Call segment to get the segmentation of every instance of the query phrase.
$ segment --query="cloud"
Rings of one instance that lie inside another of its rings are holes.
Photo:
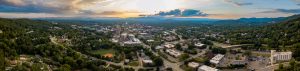
[[[174,9],[176,10],[172,10],[165,12],[162,11],[154,15],[157,16],[168,16],[183,17],[198,16],[203,16],[201,17],[208,16],[208,14],[204,13],[199,10],[189,9],[182,10],[178,9]]]
[[[88,6],[95,5],[104,1],[105,0],[0,0],[0,12],[14,12],[31,13],[52,13],[69,14],[74,14],[81,13],[81,11],[85,11],[85,8]]]
[[[274,10],[260,12],[258,13],[280,13],[293,14],[300,14],[300,9],[272,9]]]
[[[242,6],[253,5],[253,3],[243,2],[238,2],[231,0],[222,0],[227,3],[232,4],[235,6],[239,6],[238,7]]]

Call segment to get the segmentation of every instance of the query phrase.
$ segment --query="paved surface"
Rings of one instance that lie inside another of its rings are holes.
[[[279,64],[275,64],[271,65],[258,69],[256,70],[259,71],[273,71],[279,67]],[[285,66],[289,64],[289,63],[290,62],[288,62],[281,63]]]
[[[163,60],[164,64],[164,67],[168,68],[167,67],[173,68],[174,71],[183,71],[180,67],[180,63],[173,63],[162,57],[159,57]],[[142,45],[146,48],[152,48],[150,46],[143,43]],[[152,50],[150,51],[155,55],[159,56],[160,55]]]
[[[196,53],[198,54],[194,55],[187,59],[180,62],[180,65],[184,64],[184,62],[192,59],[195,58],[199,57],[203,55],[209,50],[207,46],[207,48],[201,51],[203,52],[200,53]]]

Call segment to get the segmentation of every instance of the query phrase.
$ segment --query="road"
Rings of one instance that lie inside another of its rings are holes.
[[[180,62],[180,65],[184,64],[185,61],[188,61],[194,58],[200,57],[201,56],[205,54],[209,49],[207,46],[206,49],[205,49],[200,53],[196,53],[198,54],[194,55],[187,59]]]
[[[139,63],[142,65],[136,66],[132,66],[126,65],[125,66],[123,62],[117,63],[109,61],[96,58],[95,57],[84,54],[82,54],[82,53],[75,50],[72,50],[78,53],[85,58],[92,60],[100,60],[105,62],[109,64],[108,66],[111,64],[117,66],[126,67],[135,69],[136,71],[141,68],[146,69],[152,69],[157,67],[144,67],[143,68],[142,63]],[[54,40],[56,39],[52,37],[50,38],[52,43],[59,45],[62,45],[58,43]],[[141,62],[141,58],[139,56],[139,61]],[[146,46],[149,48],[150,48],[150,46]]]
[[[168,67],[173,68],[174,71],[183,71],[180,67],[180,63],[173,63],[162,57],[159,57],[163,60],[164,64],[164,67]],[[143,43],[142,45],[146,48],[152,48],[150,46]],[[154,55],[159,56],[159,54],[150,49],[150,50]]]

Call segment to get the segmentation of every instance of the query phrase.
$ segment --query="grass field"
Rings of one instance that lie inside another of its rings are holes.
[[[133,61],[129,63],[128,64],[128,65],[133,66],[139,66],[139,62],[137,61]]]
[[[110,53],[114,54],[115,52],[115,50],[113,49],[102,49],[98,50],[94,50],[90,52],[93,54],[99,54],[103,55],[109,53]]]

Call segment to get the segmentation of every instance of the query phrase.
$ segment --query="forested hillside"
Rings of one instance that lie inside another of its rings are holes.
[[[131,69],[127,68],[121,68],[118,66],[113,66],[109,68],[105,68],[106,62],[96,59],[91,59],[89,54],[82,54],[88,52],[88,49],[93,49],[105,47],[111,47],[116,46],[111,43],[106,41],[109,36],[102,33],[93,33],[95,32],[90,30],[84,29],[80,29],[72,27],[71,28],[71,24],[63,24],[54,23],[43,21],[34,21],[27,19],[6,19],[0,18],[0,57],[1,70],[6,69],[13,71],[46,71],[50,70],[61,71],[82,70],[84,71],[89,70],[96,71],[117,70],[123,70],[127,71]],[[104,42],[99,44],[98,39],[102,39]],[[72,24],[72,25],[83,26],[80,24]],[[61,41],[63,42],[58,42],[57,40]],[[97,56],[101,58],[98,54]]]
[[[300,16],[298,15],[294,15],[296,16],[287,17],[286,20],[279,23],[267,25],[266,26],[249,28],[242,28],[237,30],[231,31],[225,31],[222,33],[226,35],[225,37],[229,39],[230,40],[230,44],[255,44],[255,47],[251,48],[254,49],[275,49],[281,51],[290,50],[294,52],[295,52],[294,55],[297,60],[300,60],[298,57],[300,56],[298,52],[300,51],[299,46],[300,48]]]

